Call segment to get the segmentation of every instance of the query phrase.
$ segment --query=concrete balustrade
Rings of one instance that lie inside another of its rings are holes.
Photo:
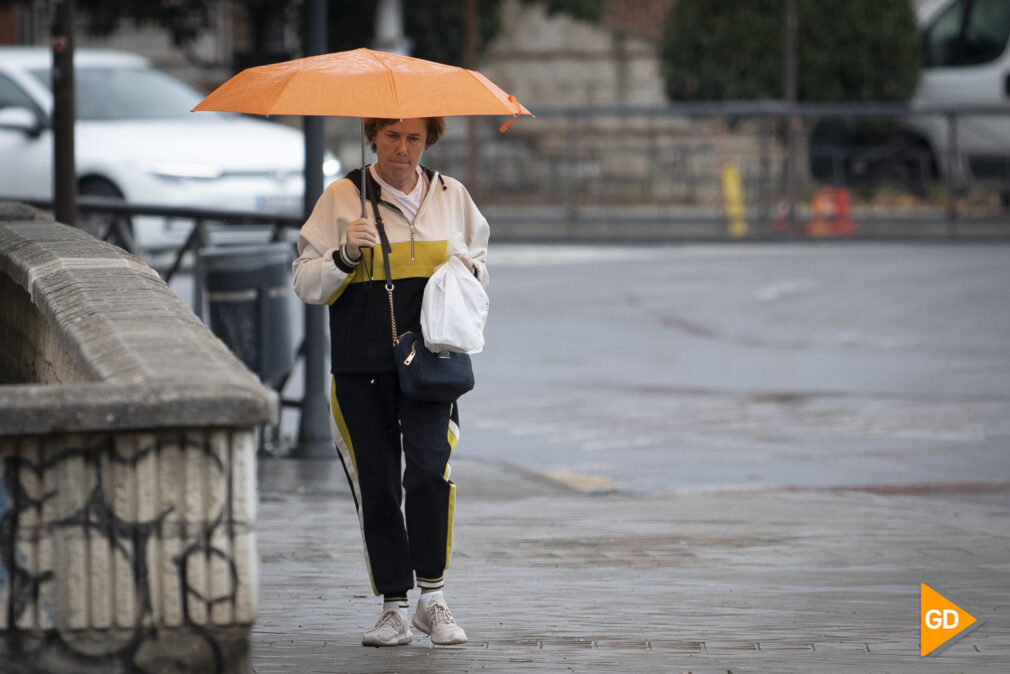
[[[256,536],[255,427],[275,421],[279,403],[141,260],[19,204],[0,203],[0,663],[16,672],[248,672],[248,636],[257,605]]]

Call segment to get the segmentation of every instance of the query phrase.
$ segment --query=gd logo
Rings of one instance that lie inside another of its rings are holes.
[[[920,584],[920,656],[925,656],[935,652],[942,646],[948,645],[964,634],[972,627],[981,624],[977,619],[925,584]]]

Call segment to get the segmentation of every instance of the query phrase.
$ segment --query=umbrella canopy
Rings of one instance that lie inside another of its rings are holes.
[[[498,129],[503,131],[520,116],[533,114],[511,96],[478,72],[396,54],[361,48],[355,50],[326,54],[245,69],[222,84],[195,107],[192,111],[217,111],[269,115],[338,116],[396,119],[470,115],[512,115],[511,119]],[[362,217],[365,212],[364,172],[362,172],[361,201]],[[362,128],[362,166],[365,166],[365,136]]]
[[[440,116],[478,115],[531,115],[530,111],[479,72],[395,54],[362,48],[354,50],[309,57],[246,69],[225,82],[195,107],[194,111],[220,111],[272,115],[311,115],[365,117],[400,119]]]

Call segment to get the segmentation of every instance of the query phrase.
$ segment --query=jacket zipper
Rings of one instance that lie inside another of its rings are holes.
[[[414,221],[408,220],[408,225],[410,236],[410,260],[415,262],[415,228],[414,223],[421,214],[429,195],[426,193],[422,201]],[[406,216],[397,206],[381,198],[379,203],[397,212],[405,220],[407,220]],[[429,183],[428,190],[431,190],[430,178]]]

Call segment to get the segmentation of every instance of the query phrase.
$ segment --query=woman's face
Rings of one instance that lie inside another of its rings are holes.
[[[416,168],[424,150],[427,132],[425,119],[406,119],[384,126],[376,132],[375,141],[377,160],[377,169],[383,180],[404,192],[409,192],[414,188],[417,177]]]

